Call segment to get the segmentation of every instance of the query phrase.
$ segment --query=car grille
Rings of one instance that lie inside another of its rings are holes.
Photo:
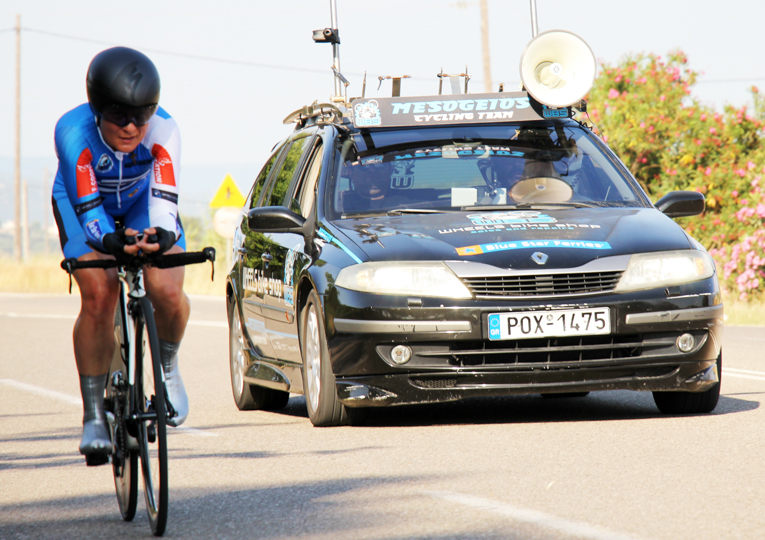
[[[501,364],[535,364],[548,366],[558,364],[578,364],[589,361],[624,359],[640,357],[646,345],[640,336],[620,336],[609,335],[584,337],[520,340],[497,343],[493,342],[485,342],[475,349],[467,347],[459,351],[453,349],[451,361],[461,366]],[[674,344],[674,339],[670,338],[660,346],[670,346]]]
[[[543,296],[554,296],[587,294],[612,291],[622,275],[621,271],[548,274],[532,274],[493,276],[469,277],[462,277],[463,281],[475,296],[481,298]]]
[[[463,367],[500,367],[513,370],[536,369],[574,369],[583,367],[612,366],[629,364],[636,360],[666,359],[678,355],[675,343],[676,333],[663,334],[586,336],[582,337],[562,337],[494,342],[488,341],[473,341],[455,342],[448,345],[438,344],[413,346],[413,352],[419,366],[436,367],[440,366]],[[706,340],[705,333],[695,333],[699,348]]]

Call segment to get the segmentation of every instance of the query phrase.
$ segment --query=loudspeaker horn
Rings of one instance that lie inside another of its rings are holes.
[[[578,103],[589,91],[594,81],[597,69],[595,56],[585,41],[574,33],[561,30],[551,30],[538,35],[528,43],[522,55],[520,64],[521,80],[526,91],[537,101],[550,107],[565,107]]]

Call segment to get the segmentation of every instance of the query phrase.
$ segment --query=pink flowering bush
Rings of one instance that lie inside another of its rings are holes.
[[[588,113],[579,119],[589,122],[617,153],[654,200],[673,190],[697,190],[705,195],[707,208],[703,215],[678,220],[688,232],[708,248],[717,261],[722,286],[742,300],[761,300],[765,299],[765,176],[765,122],[765,100],[754,86],[751,90],[754,103],[753,112],[727,105],[721,113],[699,102],[691,93],[698,75],[689,68],[686,56],[680,51],[669,54],[666,60],[657,55],[645,54],[627,58],[616,66],[603,64],[588,98]]]
[[[724,261],[722,265],[722,279],[726,285],[735,287],[732,292],[737,292],[739,300],[745,301],[762,298],[763,287],[765,286],[765,230],[761,229],[753,234],[743,237],[740,242],[733,245],[720,248],[714,248],[710,251],[717,261]]]

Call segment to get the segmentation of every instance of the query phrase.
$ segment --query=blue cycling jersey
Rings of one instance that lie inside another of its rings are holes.
[[[147,227],[160,227],[173,232],[180,239],[182,230],[178,218],[178,178],[180,154],[180,134],[176,123],[168,113],[160,107],[150,120],[145,137],[133,152],[125,153],[113,150],[104,140],[90,106],[86,103],[64,114],[55,127],[55,142],[59,165],[53,188],[54,208],[65,256],[80,256],[88,250],[86,246],[67,246],[82,231],[85,241],[92,248],[103,250],[102,236],[115,230],[115,218],[120,218],[126,226],[141,231]]]

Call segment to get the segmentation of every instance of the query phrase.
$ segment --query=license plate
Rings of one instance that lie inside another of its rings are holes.
[[[495,340],[522,339],[609,334],[611,330],[609,307],[561,310],[493,313],[488,315],[489,340]]]

